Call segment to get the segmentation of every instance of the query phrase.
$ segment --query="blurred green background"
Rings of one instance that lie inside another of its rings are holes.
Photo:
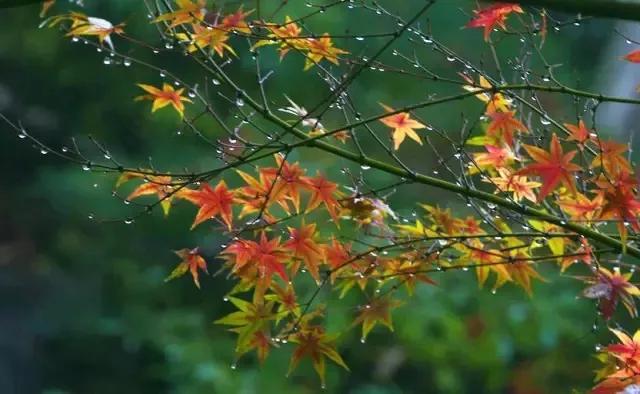
[[[235,336],[211,323],[231,310],[222,298],[232,285],[222,276],[202,278],[202,290],[196,289],[188,278],[162,283],[177,261],[171,250],[200,245],[206,255],[224,242],[207,226],[188,232],[194,209],[179,203],[168,220],[156,212],[127,226],[122,220],[138,211],[111,196],[115,177],[85,172],[79,166],[40,153],[5,124],[0,124],[0,350],[0,393],[311,393],[321,391],[318,379],[307,362],[286,379],[290,347],[275,350],[262,368],[252,355],[241,359],[236,370],[231,369]],[[326,392],[364,394],[427,393],[557,393],[588,389],[592,380],[594,344],[608,337],[603,329],[592,332],[595,313],[591,302],[576,298],[580,290],[578,281],[543,270],[550,283],[535,285],[535,296],[530,299],[520,289],[504,288],[494,295],[487,290],[478,290],[472,272],[451,272],[437,277],[440,287],[423,287],[394,316],[395,334],[378,327],[362,345],[356,329],[340,337],[339,348],[351,370],[350,374],[330,365]],[[187,131],[178,136],[179,120],[169,109],[151,117],[149,103],[133,103],[137,82],[161,84],[159,73],[140,66],[104,65],[104,55],[91,46],[72,42],[55,29],[38,29],[38,6],[0,9],[0,112],[14,120],[20,120],[31,133],[57,149],[70,143],[70,137],[92,134],[121,161],[131,166],[146,166],[149,155],[158,168],[171,170],[212,168],[217,162],[215,152]],[[588,87],[596,81],[595,59],[600,58],[612,33],[612,22],[593,22],[551,33],[544,50],[552,63],[564,62],[559,76]],[[361,76],[350,92],[361,99],[363,113],[376,113],[378,100],[397,106],[422,99],[429,93],[455,93],[451,86],[417,82],[374,70]],[[480,31],[461,30],[475,4],[469,1],[441,1],[420,23],[430,25],[437,38],[467,57],[490,64]],[[309,108],[327,91],[315,74],[301,72],[303,59],[290,54],[280,66],[273,48],[262,50],[264,68],[277,70],[267,86],[272,100],[283,105],[285,94]],[[141,1],[88,1],[84,12],[117,22],[126,21],[128,34],[162,46]],[[341,6],[338,11],[330,9],[307,25],[315,30],[359,34],[393,30],[393,21]],[[153,54],[115,36],[116,48],[162,66],[192,83],[205,84],[199,69],[180,54]],[[466,101],[419,113],[440,129],[458,134],[461,110],[473,118],[482,110],[478,102]],[[390,203],[398,212],[411,212],[415,201],[428,201],[457,209],[461,201],[433,190],[415,187],[391,196]],[[452,77],[462,69],[422,44],[414,48],[405,41],[400,47],[421,59],[438,73]],[[344,162],[307,152],[303,159],[298,151],[291,156],[311,170],[323,168],[339,181]],[[544,97],[545,106],[562,121],[574,122],[579,106],[567,99]],[[238,80],[247,81],[245,89],[255,94],[254,65],[245,55],[227,67]],[[357,303],[355,295],[330,309],[328,318],[331,326],[347,325]],[[433,153],[407,146],[406,157],[410,165],[428,172],[434,165]],[[373,52],[383,39],[368,39],[363,42],[337,41],[357,55]],[[516,35],[499,43],[500,56],[505,59],[518,55],[521,46]],[[382,3],[407,17],[422,3],[418,0]],[[212,98],[231,125],[238,123],[225,100]],[[199,123],[209,138],[222,138],[222,133],[213,122]],[[379,186],[392,181],[383,175],[367,173],[368,181]],[[292,17],[309,11],[301,2],[285,8]],[[85,139],[79,143],[94,158],[99,154]],[[88,215],[116,221],[100,223],[88,219]],[[211,272],[218,263],[208,254]],[[328,223],[321,231],[328,235],[333,229]],[[241,40],[233,43],[246,52]],[[511,69],[510,79],[518,79]]]

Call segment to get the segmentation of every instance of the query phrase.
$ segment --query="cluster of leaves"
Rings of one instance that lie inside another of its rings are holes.
[[[246,159],[238,156],[225,169],[235,169],[235,176],[213,182],[222,170],[200,177],[175,176],[148,170],[118,168],[117,189],[129,182],[139,182],[126,200],[155,196],[166,217],[174,203],[183,199],[198,208],[191,229],[210,222],[229,235],[230,242],[216,256],[235,284],[226,298],[237,310],[216,321],[237,334],[236,357],[255,350],[259,360],[264,362],[272,348],[290,343],[295,345],[290,365],[291,372],[305,356],[310,358],[324,385],[326,358],[348,369],[335,347],[339,334],[327,332],[323,325],[324,305],[314,303],[320,288],[331,284],[341,298],[353,291],[364,301],[355,314],[352,327],[360,327],[362,342],[377,325],[393,330],[391,312],[403,304],[419,284],[436,285],[431,273],[474,270],[480,287],[493,280],[492,292],[510,282],[532,296],[534,281],[546,281],[539,272],[539,264],[557,265],[560,271],[579,270],[586,274],[573,277],[585,283],[584,297],[596,300],[602,317],[609,322],[620,302],[632,317],[638,317],[634,301],[640,291],[631,281],[631,273],[621,273],[620,266],[632,266],[618,260],[613,270],[604,266],[606,250],[596,243],[604,238],[625,253],[630,232],[640,231],[637,177],[629,160],[627,145],[603,139],[580,118],[577,124],[555,124],[564,134],[534,139],[512,90],[533,88],[506,85],[478,72],[477,79],[464,72],[461,94],[478,98],[485,106],[478,126],[482,133],[465,139],[467,162],[461,177],[479,177],[489,193],[448,183],[446,187],[463,195],[484,199],[490,209],[476,209],[476,215],[455,215],[448,209],[421,203],[424,214],[402,222],[383,197],[354,188],[348,192],[321,172],[310,175],[302,164],[288,161],[291,144],[275,155],[275,166],[257,165],[252,173],[236,169]],[[304,72],[324,63],[338,66],[349,52],[335,46],[331,34],[305,35],[301,26],[287,15],[282,24],[260,19],[246,21],[255,11],[238,8],[227,14],[208,10],[205,1],[175,0],[175,7],[168,7],[151,21],[161,25],[162,34],[180,45],[192,57],[203,56],[208,62],[240,56],[234,38],[250,41],[249,52],[275,45],[282,61],[291,51],[305,57]],[[608,364],[597,376],[603,381],[593,391],[606,394],[637,383],[637,333],[632,340],[620,331],[614,331],[623,344],[608,346],[600,358]],[[292,134],[302,125],[300,145],[315,143],[329,135],[343,144],[353,138],[353,127],[325,128],[324,122],[287,97],[288,106],[278,109],[294,119],[280,122]],[[384,113],[372,118],[389,129],[392,148],[386,149],[393,158],[407,137],[423,146],[423,137],[416,130],[434,130],[408,108],[398,110],[381,103]],[[47,18],[45,25],[65,25],[67,37],[94,36],[113,51],[112,35],[124,35],[124,25],[73,12]],[[484,29],[484,39],[491,44],[491,32],[498,28],[505,30],[508,16],[526,13],[519,4],[503,3],[476,10],[467,27]],[[182,89],[165,82],[161,88],[140,82],[144,94],[135,99],[152,101],[152,112],[170,105],[185,122],[185,104],[195,103]],[[207,263],[197,247],[176,251],[181,261],[166,280],[189,274],[199,289],[201,272],[208,273]],[[496,202],[510,209],[536,214],[510,221],[493,212]],[[330,220],[336,228],[329,234],[319,233],[319,220]],[[342,227],[373,242],[336,236]],[[335,145],[323,141],[328,152],[353,158]],[[539,30],[543,41],[546,35],[546,13],[543,9]],[[403,165],[391,173],[419,178]],[[387,168],[361,155],[354,160]],[[256,111],[274,120],[273,113],[254,105]],[[615,223],[616,233],[604,233],[607,223]],[[43,15],[54,3],[50,1],[43,4]],[[626,59],[636,62],[638,57],[632,53]],[[520,224],[525,232],[513,230]]]

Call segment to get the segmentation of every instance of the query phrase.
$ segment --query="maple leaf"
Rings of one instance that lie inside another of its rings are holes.
[[[307,212],[317,208],[320,204],[324,204],[331,217],[337,225],[338,223],[338,214],[340,210],[340,204],[335,198],[341,194],[337,190],[337,184],[330,182],[323,176],[318,173],[315,177],[308,179],[309,187],[311,192],[311,196],[307,204]]]
[[[637,318],[638,314],[633,297],[640,297],[640,289],[631,283],[629,281],[633,273],[621,274],[617,268],[612,271],[600,266],[595,273],[595,277],[585,279],[586,283],[591,284],[583,291],[583,295],[587,298],[599,300],[599,309],[605,319],[609,320],[612,316],[619,301],[625,306],[631,317]]]
[[[288,373],[289,374],[295,369],[303,357],[307,357],[311,358],[313,366],[321,381],[322,386],[325,387],[325,357],[347,370],[349,369],[335,348],[334,344],[335,340],[334,336],[327,335],[322,327],[313,325],[303,327],[297,332],[290,336],[289,341],[297,345],[292,355]]]
[[[473,162],[469,163],[469,173],[474,174],[479,172],[482,170],[487,170],[490,172],[495,172],[495,170],[504,167],[508,167],[518,159],[510,146],[506,145],[502,147],[491,145],[485,145],[486,152],[479,152],[473,153]]]
[[[635,63],[640,63],[640,50],[635,50],[631,52],[624,56],[624,59],[630,62]]]
[[[209,219],[219,216],[230,231],[232,227],[232,205],[234,201],[234,194],[228,189],[224,180],[222,180],[213,188],[207,183],[202,183],[200,190],[186,190],[179,196],[189,201],[195,205],[199,206],[199,210],[190,229],[192,229],[201,223]]]
[[[382,277],[386,277],[390,278],[397,277],[402,277],[404,283],[409,295],[413,295],[417,283],[420,282],[432,285],[437,285],[436,281],[420,271],[422,264],[425,260],[421,260],[415,255],[411,253],[401,255],[399,259],[392,259],[385,262],[385,267]]]
[[[529,155],[535,162],[515,172],[514,175],[525,175],[534,174],[540,176],[542,180],[542,185],[538,197],[538,202],[542,201],[551,192],[561,183],[575,194],[576,190],[573,178],[571,174],[582,169],[577,165],[570,162],[578,151],[572,151],[564,153],[557,136],[554,132],[550,145],[550,151],[548,152],[538,147],[524,144],[523,146]]]
[[[129,201],[141,196],[150,195],[157,195],[165,216],[168,215],[171,207],[172,201],[180,192],[173,186],[172,179],[170,176],[145,176],[144,178],[145,182],[132,191],[126,199]]]
[[[474,11],[475,17],[465,26],[469,28],[477,28],[481,27],[484,28],[484,40],[488,41],[492,30],[497,27],[506,30],[505,22],[508,15],[514,12],[518,13],[522,13],[524,12],[518,4],[512,3],[507,3],[503,4],[498,4]]]
[[[193,249],[183,249],[173,252],[183,260],[178,265],[165,280],[165,282],[169,281],[182,276],[188,271],[190,272],[194,283],[198,289],[200,288],[199,275],[199,270],[201,270],[208,274],[206,261],[199,255],[199,251],[198,247]]]
[[[477,219],[472,216],[468,216],[463,219],[456,219],[456,226],[462,234],[475,235],[480,234],[484,234],[485,232],[481,227],[481,223]]]
[[[632,172],[631,166],[626,158],[622,156],[628,149],[628,145],[619,143],[612,141],[598,141],[597,146],[598,152],[592,161],[591,166],[593,168],[597,168],[602,166],[609,175],[614,175],[620,172],[624,172],[628,173]]]
[[[640,223],[637,217],[640,213],[640,201],[637,200],[636,195],[637,180],[633,174],[627,172],[621,171],[608,176],[602,174],[595,180],[595,184],[601,189],[596,192],[599,194],[603,194],[605,202],[600,215],[599,219],[604,220],[614,220],[620,233],[624,251],[626,247],[627,230],[626,225],[629,224],[634,231],[640,231]]]
[[[387,297],[381,297],[375,299],[360,309],[358,316],[354,322],[354,324],[362,324],[362,334],[361,341],[365,341],[370,331],[379,323],[387,327],[391,331],[393,331],[393,327],[391,315],[391,310],[398,307],[403,304],[399,300]]]
[[[439,234],[433,230],[426,227],[423,224],[419,219],[416,219],[415,225],[395,225],[394,227],[398,228],[402,234],[404,234],[422,238],[425,237],[435,237]]]
[[[309,38],[303,41],[300,45],[308,51],[305,62],[304,71],[306,71],[313,67],[314,65],[319,64],[322,59],[325,59],[334,64],[339,65],[338,57],[343,54],[347,54],[350,52],[337,48],[335,48],[331,39],[328,33],[324,33],[322,37],[318,38]]]
[[[351,264],[355,263],[351,252],[351,244],[342,243],[332,237],[331,244],[324,245],[324,256],[331,269],[332,275],[332,284],[338,270],[342,269],[351,263]]]
[[[387,216],[391,216],[393,219],[397,219],[397,216],[385,202],[379,199],[375,198],[362,197],[357,194],[341,201],[345,215],[350,217],[355,220],[358,226],[367,226],[371,225],[381,227],[384,225],[384,220]]]
[[[509,264],[505,267],[509,273],[510,277],[521,287],[522,287],[529,296],[532,296],[531,281],[533,279],[544,281],[544,279],[534,268],[530,260],[527,259],[531,256],[519,249],[510,253],[511,258],[513,258],[515,262]]]
[[[245,266],[250,265],[256,269],[257,280],[256,289],[254,296],[257,300],[261,301],[266,290],[270,287],[273,275],[276,274],[282,278],[285,282],[289,281],[285,268],[284,263],[289,257],[280,243],[280,238],[268,239],[264,231],[262,231],[258,242],[247,240],[238,240],[234,242],[220,253],[230,259],[234,265],[231,271],[236,272],[242,270]]]
[[[551,234],[558,233],[562,232],[562,228],[554,224],[544,221],[531,219],[527,221],[535,231],[536,230],[542,234]],[[553,254],[557,256],[561,256],[564,255],[566,241],[565,237],[552,236],[546,241],[546,245]],[[562,257],[558,257],[558,261],[561,261]],[[536,243],[538,245],[542,246],[544,244]],[[534,246],[531,247],[533,250]]]
[[[431,219],[438,228],[441,231],[448,235],[452,235],[459,232],[459,223],[453,216],[450,208],[442,209],[438,206],[434,207],[428,205],[422,204],[421,205],[430,215]]]
[[[209,48],[212,53],[215,52],[219,57],[223,57],[227,51],[233,55],[238,56],[234,50],[227,42],[230,38],[227,30],[214,28],[210,28],[200,25],[193,25],[193,33],[178,33],[174,36],[181,42],[188,44],[187,51],[191,53],[199,50]]]
[[[222,20],[216,27],[216,28],[228,31],[233,31],[247,34],[251,34],[251,30],[248,24],[245,20],[247,16],[254,12],[254,10],[250,10],[245,12],[244,13],[242,4],[235,13],[231,14],[225,16]]]
[[[183,118],[184,112],[184,106],[183,102],[192,102],[189,98],[181,96],[184,90],[183,88],[175,90],[169,83],[164,83],[162,90],[153,86],[145,84],[137,84],[138,86],[149,94],[136,97],[134,101],[147,100],[153,100],[152,113],[166,106],[171,105],[179,114],[181,119]]]
[[[88,16],[78,12],[69,12],[71,13],[56,16],[51,18],[48,26],[53,27],[64,21],[70,21],[71,25],[66,35],[70,37],[87,36],[96,36],[101,44],[107,44],[112,51],[115,50],[113,43],[111,39],[111,34],[123,34],[125,24],[121,23],[116,25],[102,18]]]
[[[620,342],[606,346],[598,356],[598,359],[602,361],[606,365],[597,373],[596,380],[605,379],[592,389],[591,394],[608,394],[631,393],[635,392],[640,386],[640,330],[635,332],[632,337],[620,330],[610,329]]]
[[[278,303],[278,313],[276,319],[276,324],[288,315],[292,315],[298,318],[301,314],[301,309],[296,297],[296,294],[293,286],[290,282],[284,287],[280,286],[277,282],[272,282],[271,287],[273,294],[264,295],[266,300],[274,301]]]
[[[291,238],[283,244],[283,248],[289,250],[294,258],[298,258],[302,260],[310,274],[317,283],[320,283],[319,269],[319,265],[324,258],[323,249],[315,241],[316,224],[303,225],[299,228],[288,227]],[[293,266],[291,270],[297,272],[297,266]]]
[[[292,202],[296,211],[299,212],[300,198],[299,190],[310,190],[311,188],[308,180],[305,176],[305,170],[300,167],[298,163],[291,164],[285,161],[283,155],[277,154],[275,156],[277,167],[273,168],[264,168],[260,170],[262,184],[259,189],[271,189],[269,199],[276,201],[288,212],[288,209],[283,199],[286,199]]]
[[[270,31],[266,39],[260,40],[253,45],[252,49],[267,45],[279,45],[280,61],[292,49],[300,50],[301,51],[305,49],[306,43],[305,39],[298,39],[302,30],[289,16],[286,16],[284,24],[278,24],[270,23],[263,26]]]
[[[488,92],[484,92],[476,95],[475,97],[487,104],[486,113],[489,114],[497,111],[506,112],[510,111],[512,101],[506,98],[500,93],[492,94]],[[472,92],[490,89],[494,86],[482,75],[480,75],[478,85],[471,78],[464,74],[460,73],[459,75],[470,85],[463,85],[463,89]]]
[[[402,112],[382,118],[379,120],[388,127],[393,128],[392,135],[394,143],[394,150],[398,150],[401,144],[407,136],[421,145],[422,145],[422,142],[415,130],[427,128],[426,126],[419,122],[411,118],[410,114],[407,112]],[[395,111],[394,109],[381,103],[380,104],[386,112],[391,112]]]
[[[229,330],[238,333],[238,338],[236,348],[236,353],[238,357],[247,352],[253,349],[257,350],[259,359],[263,361],[267,354],[271,343],[267,333],[270,321],[275,319],[276,315],[273,311],[275,303],[272,301],[264,303],[263,302],[253,303],[234,297],[227,297],[230,302],[239,310],[213,322],[216,324],[234,326]]]
[[[597,194],[593,199],[590,199],[582,193],[577,193],[576,195],[570,198],[562,198],[557,202],[564,212],[568,214],[572,220],[586,220],[588,223],[598,216],[605,203],[604,196],[602,193]]]
[[[496,273],[496,280],[493,291],[507,282],[512,281],[511,275],[502,263],[505,259],[500,251],[493,249],[487,249],[480,240],[475,239],[468,242],[464,248],[464,254],[458,261],[464,265],[474,265],[475,267],[479,288],[482,288],[486,282],[491,272]]]
[[[488,114],[491,120],[486,131],[487,135],[496,138],[496,141],[503,142],[509,146],[513,146],[514,140],[514,133],[519,131],[524,133],[528,132],[526,126],[514,117],[516,111],[499,112],[501,111],[495,111]]]
[[[177,10],[163,14],[154,19],[155,23],[166,21],[170,21],[168,28],[173,28],[183,24],[187,24],[202,21],[206,13],[206,0],[198,0],[197,2],[193,2],[190,0],[176,0],[175,2],[178,8]]]
[[[504,168],[498,168],[499,177],[493,177],[484,181],[494,184],[497,188],[496,192],[513,192],[513,198],[516,202],[520,202],[524,198],[532,202],[536,202],[536,197],[533,189],[541,186],[541,182],[529,181],[526,176],[512,175],[508,169]]]
[[[267,220],[275,220],[268,210],[271,203],[277,201],[288,213],[288,206],[277,197],[279,196],[274,196],[273,190],[270,192],[271,187],[261,173],[260,180],[240,170],[236,170],[236,173],[244,180],[247,185],[237,189],[242,208],[239,216],[243,217],[249,214],[257,212],[261,213]],[[271,197],[267,202],[267,196]]]
[[[583,150],[585,145],[587,141],[594,139],[590,131],[586,126],[583,120],[579,120],[578,126],[576,125],[565,123],[563,125],[571,134],[567,137],[567,141],[574,141],[577,143],[580,150]]]
[[[578,261],[582,261],[590,267],[594,259],[592,257],[593,253],[593,249],[586,238],[581,238],[580,247],[573,252],[570,256],[566,256],[562,258],[561,263],[561,272],[563,272],[572,265]]]

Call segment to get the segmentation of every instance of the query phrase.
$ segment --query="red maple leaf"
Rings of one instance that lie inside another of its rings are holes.
[[[538,201],[541,201],[561,183],[575,194],[576,190],[573,178],[572,173],[581,170],[580,166],[570,162],[578,151],[572,151],[564,153],[556,134],[554,132],[552,139],[549,152],[536,146],[524,145],[523,146],[529,155],[535,162],[520,170],[515,172],[514,175],[528,175],[532,174],[540,176],[543,184],[538,195]]]
[[[484,27],[484,40],[488,42],[491,31],[498,26],[504,30],[506,27],[505,22],[508,15],[513,12],[522,13],[524,12],[518,4],[512,3],[508,3],[504,4],[498,4],[482,9],[474,10],[475,17],[465,26],[471,28]]]
[[[233,193],[229,191],[224,181],[220,181],[214,189],[208,184],[204,182],[199,190],[187,190],[179,196],[185,199],[200,207],[200,208],[192,225],[192,229],[201,223],[218,215],[231,231],[232,223],[232,204],[234,201],[234,197]]]

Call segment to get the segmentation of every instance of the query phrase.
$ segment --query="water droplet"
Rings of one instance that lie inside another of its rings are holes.
[[[551,124],[551,121],[546,118],[544,118],[544,117],[540,119],[540,122],[541,124],[546,126]]]
[[[128,218],[124,220],[125,225],[126,224],[130,224],[134,223],[134,219],[130,218]]]
[[[226,296],[224,296],[223,299],[224,302],[228,302],[229,300],[230,299]]]
[[[165,44],[165,48],[168,50],[172,50],[174,47],[172,43],[170,42],[166,42]]]
[[[354,38],[358,41],[364,41],[364,37],[360,36],[358,36]]]
[[[93,213],[91,213],[88,215],[88,219],[90,220],[94,220],[95,217]]]
[[[24,139],[28,136],[27,135],[21,132],[21,133],[18,134],[18,138],[23,139]]]
[[[103,59],[103,64],[108,65],[112,64],[112,59],[108,56]]]
[[[126,67],[127,67],[131,66],[132,62],[131,59],[127,58],[126,57],[123,61],[123,65]]]
[[[44,155],[48,154],[48,150],[43,148],[43,149],[40,150],[40,152],[43,156]]]
[[[216,79],[212,79],[212,84],[217,86],[220,85],[220,81]]]
[[[69,151],[69,148],[65,146],[64,145],[61,149],[62,152],[65,153]]]
[[[244,106],[244,102],[242,98],[238,97],[235,102],[238,107],[240,107]]]
[[[159,74],[161,78],[162,78],[166,77],[166,73],[163,69]]]
[[[235,363],[232,363],[230,367],[231,367],[232,370],[236,370],[237,366],[238,365],[234,362]]]
[[[371,167],[367,165],[361,165],[361,169],[364,170],[369,170]]]
[[[364,344],[365,342],[366,344],[366,338],[362,337],[360,340],[360,342]]]
[[[190,98],[194,98],[196,97],[196,93],[195,92],[191,90],[191,91],[188,92],[188,97]]]
[[[131,203],[131,201],[127,199],[123,200],[123,203],[126,205],[130,205]]]
[[[492,289],[491,292],[491,294],[495,295],[497,292],[497,290],[496,289]]]
[[[456,61],[456,58],[452,56],[447,56],[447,61],[452,62]]]

